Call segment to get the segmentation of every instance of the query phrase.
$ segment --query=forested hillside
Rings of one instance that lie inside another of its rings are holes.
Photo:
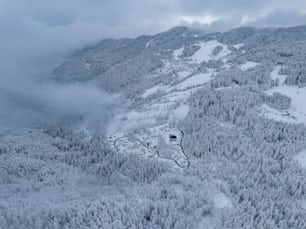
[[[59,122],[41,123],[21,128],[2,126],[0,134],[0,228],[10,229],[17,228],[153,228],[243,229],[247,228],[280,229],[302,229],[306,227],[306,26],[286,28],[240,28],[221,33],[210,33],[185,27],[176,27],[168,31],[152,36],[141,36],[135,39],[106,39],[95,45],[74,53],[53,71],[47,82],[68,85],[76,83],[95,86],[115,97],[118,105],[105,125],[87,125],[85,114],[71,114],[61,117]]]

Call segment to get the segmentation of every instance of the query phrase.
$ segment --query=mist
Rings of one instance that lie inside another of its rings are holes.
[[[113,97],[94,85],[82,83],[61,84],[51,79],[51,71],[56,65],[61,62],[63,57],[60,54],[58,57],[54,56],[50,59],[50,63],[43,61],[39,64],[32,62],[28,62],[19,57],[14,60],[8,58],[12,62],[8,62],[4,66],[0,71],[0,124],[9,126],[20,127],[36,126],[41,127],[47,125],[55,125],[68,117],[72,118],[76,118],[84,125],[91,129],[95,128],[102,132],[105,128],[114,111],[118,111],[119,104]],[[37,55],[36,58],[42,57],[42,55]],[[2,59],[2,64],[7,62]]]
[[[13,37],[14,29],[12,28],[11,34],[7,34],[7,41],[3,37],[0,46],[2,51],[0,55],[0,124],[9,126],[18,127],[54,125],[62,121],[68,117],[76,117],[86,126],[92,128],[99,128],[102,132],[107,123],[109,118],[117,105],[113,105],[115,101],[112,96],[93,85],[77,83],[69,84],[60,84],[51,80],[51,73],[55,67],[61,63],[67,55],[72,55],[75,51],[82,48],[92,43],[81,39],[66,46],[65,45],[68,41],[68,37],[61,40],[57,39],[48,39],[44,36],[34,36],[26,31],[23,40]]]
[[[47,80],[41,82],[34,79],[30,77],[19,78],[19,81],[13,80],[1,81],[0,92],[0,119],[2,123],[11,126],[53,125],[68,117],[78,118],[81,122],[89,128],[99,128],[102,132],[115,109],[115,101],[113,97],[102,91],[98,88],[92,85],[76,83],[68,85],[60,85],[55,82],[51,82]]]
[[[31,10],[24,6],[12,4],[8,2],[1,1],[2,5],[0,12],[0,34],[1,32],[0,44],[0,124],[11,126],[37,126],[55,124],[68,117],[77,117],[85,125],[89,127],[96,127],[102,130],[107,124],[108,120],[114,110],[119,105],[114,106],[115,101],[111,95],[109,95],[93,85],[77,83],[65,85],[49,80],[53,69],[76,51],[103,39],[103,31],[94,30],[92,26],[82,24],[84,23],[77,24],[57,26],[42,23],[34,18]],[[89,29],[91,32],[84,32]]]

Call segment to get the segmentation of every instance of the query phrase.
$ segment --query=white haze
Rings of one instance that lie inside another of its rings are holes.
[[[17,126],[24,125],[50,124],[62,121],[65,117],[70,116],[82,118],[86,125],[90,127],[100,127],[102,130],[111,114],[113,110],[113,106],[114,101],[111,96],[92,85],[76,84],[78,83],[67,85],[60,85],[53,82],[46,81],[40,82],[35,80],[30,77],[19,78],[19,81],[14,80],[2,81],[0,85],[0,115],[2,123]]]
[[[102,32],[96,33],[88,32],[93,27],[80,25],[65,27],[54,27],[43,24],[31,19],[30,12],[20,5],[12,4],[4,1],[0,1],[0,72],[0,124],[4,125],[25,126],[59,122],[68,116],[81,117],[86,123],[86,125],[103,128],[106,124],[108,118],[114,109],[114,101],[112,97],[99,89],[92,85],[77,84],[61,85],[48,80],[53,69],[63,61],[66,56],[71,55],[77,50],[89,45],[97,42],[102,39]]]

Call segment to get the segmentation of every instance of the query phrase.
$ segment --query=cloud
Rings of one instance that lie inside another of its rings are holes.
[[[39,82],[26,79],[20,82],[14,80],[13,82],[7,81],[6,82],[2,81],[0,87],[0,104],[1,108],[0,113],[0,123],[8,125],[19,126],[55,124],[65,117],[76,117],[82,121],[84,125],[93,128],[99,128],[101,133],[105,128],[106,124],[109,120],[115,111],[118,111],[117,106],[112,96],[109,95],[92,85],[76,84],[64,85],[48,82]]]
[[[264,6],[269,0],[256,0],[252,1],[238,0],[221,0],[217,1],[211,0],[188,0],[190,1],[178,0],[179,4],[182,10],[187,13],[194,14],[199,14],[204,12],[221,15],[226,15],[227,13],[240,12],[245,12],[246,11],[251,12],[257,9],[257,10]]]
[[[250,25],[261,27],[273,26],[282,27],[304,25],[306,21],[306,14],[301,13],[294,10],[278,10],[264,17],[258,18],[256,20],[252,21],[249,22]]]
[[[47,81],[48,76],[54,67],[62,61],[64,57],[75,50],[83,47],[91,43],[99,41],[102,36],[103,28],[95,24],[77,23],[72,23],[67,20],[60,17],[56,17],[52,18],[48,16],[38,20],[36,11],[27,12],[27,6],[8,4],[1,0],[0,5],[4,7],[0,10],[0,93],[0,122],[12,125],[28,125],[38,123],[45,123],[56,122],[64,116],[70,115],[83,117],[90,126],[94,120],[96,126],[105,125],[107,119],[115,109],[110,107],[114,102],[112,97],[94,86],[77,84],[69,85],[59,85]],[[66,18],[73,18],[73,16]]]
[[[201,16],[183,16],[182,19],[182,23],[189,24],[189,25],[197,23],[201,25],[210,25],[214,22],[219,20],[219,18],[211,15],[203,15]]]

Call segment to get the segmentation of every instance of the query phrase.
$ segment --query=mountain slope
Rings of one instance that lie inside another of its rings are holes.
[[[6,228],[18,228],[21,224],[26,228],[191,228],[306,228],[306,175],[305,160],[306,138],[306,112],[303,100],[306,96],[306,35],[306,27],[257,29],[253,28],[239,28],[223,33],[208,34],[203,31],[182,27],[176,27],[166,32],[152,36],[142,36],[136,39],[104,40],[95,46],[79,51],[54,70],[52,79],[62,83],[79,82],[98,85],[101,89],[115,94],[125,107],[112,118],[103,136],[87,128],[61,125],[49,128],[16,130],[4,130],[0,137],[1,177],[0,225]]]

